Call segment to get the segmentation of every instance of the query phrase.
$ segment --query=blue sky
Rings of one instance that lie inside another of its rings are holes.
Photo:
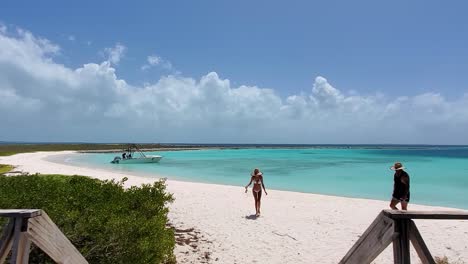
[[[44,38],[61,49],[43,60],[51,59],[55,64],[74,70],[90,63],[99,64],[109,59],[109,50],[120,45],[124,48],[117,61],[111,64],[118,78],[135,87],[153,86],[168,75],[199,80],[215,71],[219,80],[230,79],[230,90],[243,86],[271,89],[281,101],[279,108],[284,109],[288,97],[308,96],[317,84],[317,77],[326,78],[328,84],[345,97],[358,95],[362,98],[385,96],[384,104],[389,105],[400,97],[418,98],[426,94],[437,95],[447,102],[445,117],[451,115],[450,111],[468,91],[468,17],[466,13],[468,2],[462,1],[274,1],[143,1],[139,2],[117,1],[4,1],[0,10],[0,21],[8,30],[8,38],[22,38],[12,33],[17,27],[27,31],[37,38]],[[347,140],[364,143],[398,143],[406,141],[405,136],[373,139],[367,142],[363,130]],[[309,140],[304,133],[297,143],[334,143],[344,139],[338,135],[322,140]],[[243,137],[232,136],[216,139],[229,142],[245,141],[254,142],[263,140],[251,135]],[[169,141],[211,141],[202,137],[168,137]],[[424,140],[444,143],[448,141],[465,142],[462,137],[451,140],[445,140],[434,135]],[[159,58],[155,64],[142,70],[149,56]],[[291,141],[279,136],[273,136],[266,141]],[[101,135],[94,138],[100,141],[104,136],[104,127]],[[457,124],[466,124],[466,120],[460,119]],[[322,106],[321,112],[332,114]],[[446,119],[449,125],[455,125],[454,121]],[[418,139],[415,127],[413,138]],[[8,139],[22,139],[7,135]],[[119,136],[113,140],[125,140]],[[308,129],[314,131],[312,124]],[[435,127],[441,124],[429,124]]]
[[[236,83],[272,88],[287,95],[310,89],[314,76],[322,75],[332,80],[337,86],[364,92],[379,91],[404,92],[410,95],[426,91],[441,91],[448,96],[459,96],[461,90],[468,90],[468,17],[465,12],[468,8],[467,1],[232,1],[143,1],[139,2],[117,1],[6,1],[0,10],[0,19],[5,23],[17,25],[60,44],[64,50],[64,55],[57,60],[67,65],[77,66],[97,59],[99,50],[119,42],[128,47],[128,57],[121,62],[118,69],[119,74],[131,82],[153,81],[166,72],[156,71],[141,73],[140,66],[148,54],[154,53],[168,59],[180,71],[186,75],[195,77],[214,71]],[[75,36],[76,41],[66,41],[69,35]],[[84,45],[91,40],[91,46]]]

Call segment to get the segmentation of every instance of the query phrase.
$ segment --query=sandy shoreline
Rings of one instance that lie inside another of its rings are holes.
[[[179,232],[180,244],[176,248],[175,253],[179,263],[338,263],[381,210],[387,208],[388,202],[364,199],[348,198],[273,190],[268,191],[269,195],[262,198],[262,217],[255,220],[252,216],[254,209],[252,193],[245,194],[241,187],[167,180],[168,190],[175,195],[176,201],[171,205],[169,217],[173,225]],[[452,221],[444,220],[434,221],[420,220],[416,223],[433,256],[447,256],[450,261],[468,262],[468,221]],[[73,154],[73,150],[65,152],[43,152],[19,154],[7,157],[0,157],[0,163],[15,165],[17,170],[32,173],[51,173],[71,175],[75,174],[89,176],[101,179],[120,179],[128,176],[127,185],[138,185],[154,181],[154,179],[102,170],[59,164],[44,160],[50,156],[60,154]],[[392,247],[390,246],[376,259],[375,263],[393,263]],[[410,204],[410,210],[454,210],[449,208],[416,205]],[[415,263],[420,263],[413,248],[411,260]],[[190,243],[189,237],[198,242]]]

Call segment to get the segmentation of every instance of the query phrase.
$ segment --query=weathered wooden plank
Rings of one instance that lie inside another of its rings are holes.
[[[56,259],[61,259],[57,263],[85,263],[83,258],[77,250],[71,253],[70,252],[70,248],[75,249],[68,239],[62,234],[59,236],[57,236],[57,232],[51,232],[49,231],[58,228],[54,225],[52,229],[50,225],[46,223],[42,223],[39,227],[39,225],[29,231],[30,236],[33,241],[37,246],[41,248],[50,256]]]
[[[23,217],[28,218],[35,217],[41,215],[41,211],[43,210],[37,209],[0,209],[0,217]]]
[[[80,253],[52,221],[45,212],[40,216],[29,219],[29,237],[33,243],[41,249],[57,263],[88,263]]]
[[[28,232],[32,241],[38,246],[45,245],[50,245],[50,241],[53,239],[56,245],[48,248],[48,252],[45,252],[51,255],[64,255],[68,254],[67,252],[68,248],[67,246],[70,242],[64,235],[59,237],[55,236],[53,232],[51,234],[50,230],[54,230],[58,227],[51,221],[50,222],[46,221],[43,222],[39,225],[35,224],[35,221],[30,221],[30,227]]]
[[[384,215],[390,218],[395,219],[437,219],[468,220],[468,212],[460,210],[461,211],[414,211],[392,210],[383,210]]]
[[[423,264],[435,264],[434,258],[433,258],[422,237],[414,222],[410,220],[409,233],[409,238],[415,249],[419,257]]]
[[[50,230],[58,228],[55,226],[51,227],[48,223],[43,224],[39,226],[39,225],[29,231],[30,237],[36,245],[44,250],[48,255],[57,259],[61,257],[61,261],[56,261],[59,263],[85,263],[83,258],[77,250],[71,254],[70,251],[70,247],[74,248],[69,241],[61,232],[61,236],[57,236],[55,232],[50,232]]]
[[[393,240],[396,235],[394,232],[393,220],[386,217],[381,213],[368,228],[340,262],[340,264],[360,264],[371,263]]]
[[[59,247],[49,247],[47,252],[45,251],[47,254],[54,255],[59,255],[63,254],[63,250],[60,246],[60,245],[65,242],[60,237],[58,238],[53,237],[53,234],[49,233],[50,228],[46,226],[46,227],[42,226],[40,227],[36,226],[34,227],[30,227],[29,231],[28,232],[30,240],[37,246],[41,248],[42,245],[50,245],[50,240],[56,239],[55,243],[59,244]],[[45,235],[45,234],[49,234],[50,235]]]
[[[4,263],[11,249],[13,239],[14,225],[14,218],[10,218],[9,221],[4,227],[2,234],[0,238],[0,263]]]
[[[393,241],[394,261],[395,264],[411,264],[410,255],[409,232],[409,221],[411,220],[405,219],[399,219],[395,221],[395,231],[399,235],[395,237]]]
[[[351,255],[355,253],[356,249],[360,246],[362,242],[369,234],[380,221],[380,219],[383,215],[384,214],[380,213],[369,226],[355,243],[353,246],[342,259],[339,263],[349,263],[347,262]]]

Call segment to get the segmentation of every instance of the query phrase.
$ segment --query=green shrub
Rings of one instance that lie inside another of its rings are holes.
[[[437,257],[436,255],[435,259],[435,263],[438,264],[449,264],[448,258],[446,256],[442,257]]]
[[[456,262],[452,261],[448,261],[450,260],[448,259],[447,256],[440,257],[436,256],[434,259],[435,263],[438,264],[461,264],[465,262],[455,261]]]
[[[174,263],[173,251],[175,242],[173,231],[166,227],[168,209],[167,204],[173,201],[172,195],[165,192],[165,182],[161,180],[149,185],[124,189],[123,182],[103,181],[81,176],[45,175],[25,175],[12,177],[0,176],[0,208],[4,209],[15,208],[36,208],[44,210],[90,263]],[[34,248],[31,253],[30,258],[31,263],[51,263],[50,259],[40,250]]]

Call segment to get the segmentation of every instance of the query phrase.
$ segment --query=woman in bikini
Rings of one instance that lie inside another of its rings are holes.
[[[248,188],[252,183],[253,182],[254,183],[253,188],[253,195],[255,200],[256,216],[260,216],[260,204],[262,192],[262,187],[265,192],[266,196],[268,194],[267,193],[264,185],[262,173],[258,170],[260,169],[255,169],[251,175],[251,179],[249,183],[245,188],[245,191],[247,194]]]

